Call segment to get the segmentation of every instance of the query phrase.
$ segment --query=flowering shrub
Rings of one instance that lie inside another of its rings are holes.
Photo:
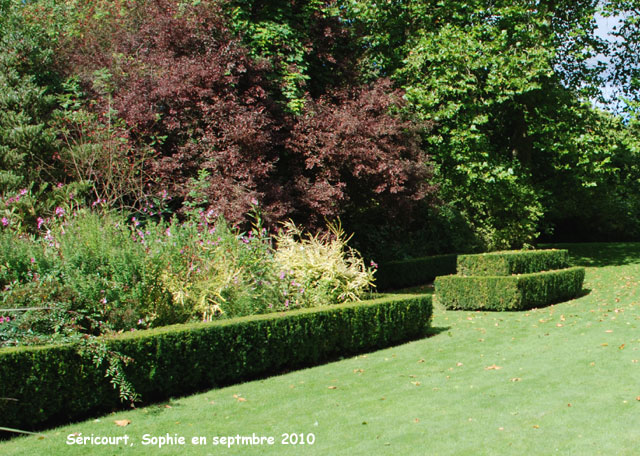
[[[292,223],[285,224],[284,229],[274,238],[264,229],[257,211],[253,228],[245,233],[229,226],[223,218],[194,206],[187,220],[155,221],[151,218],[131,217],[127,220],[111,213],[59,206],[41,223],[38,235],[21,234],[7,227],[0,230],[0,309],[18,309],[2,312],[3,318],[0,328],[0,345],[34,344],[78,337],[82,334],[100,335],[110,331],[126,331],[197,320],[208,320],[337,303],[358,299],[373,284],[373,270],[366,268],[358,254],[346,246],[347,239],[339,226],[330,226],[330,232],[324,235],[306,236]]]

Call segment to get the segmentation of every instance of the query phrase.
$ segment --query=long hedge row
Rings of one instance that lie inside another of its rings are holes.
[[[520,275],[498,276],[472,276],[450,275],[437,278],[435,284],[438,302],[447,308],[453,310],[523,310],[547,305],[578,296],[582,289],[585,271],[581,266],[557,270]]]
[[[380,264],[376,272],[376,285],[378,290],[382,291],[414,286],[422,285],[434,280],[437,276],[453,274],[456,272],[456,254],[446,254],[433,256],[394,261]]]
[[[124,334],[107,340],[106,346],[136,360],[126,368],[126,376],[146,403],[213,387],[276,373],[289,369],[312,365],[337,357],[385,347],[424,335],[429,326],[432,315],[431,297],[426,295],[391,295],[374,300],[277,314],[262,315],[217,322],[180,325]],[[82,418],[122,407],[115,390],[104,375],[104,370],[94,367],[91,361],[79,355],[77,345],[12,348],[0,350],[0,397],[16,400],[0,400],[0,426],[33,430]]]

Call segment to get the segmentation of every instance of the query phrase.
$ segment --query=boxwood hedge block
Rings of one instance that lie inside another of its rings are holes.
[[[375,274],[377,291],[381,291],[421,285],[432,281],[438,276],[452,274],[456,272],[456,254],[448,254],[394,261],[380,264]]]
[[[576,297],[581,291],[585,273],[584,267],[573,267],[565,269],[527,274],[504,276],[469,276],[451,275],[436,278],[435,285],[437,300],[448,309],[455,310],[523,310],[547,305]]]
[[[134,363],[126,367],[126,376],[146,403],[174,396],[185,395],[208,388],[281,372],[286,369],[312,365],[337,357],[385,347],[424,335],[430,324],[432,313],[431,297],[427,295],[391,295],[374,300],[273,314],[253,316],[207,323],[186,324],[129,333],[106,339],[108,347],[134,359]],[[0,400],[0,426],[30,430],[79,419],[125,406],[119,402],[117,393],[104,375],[104,369],[95,368],[91,361],[79,355],[75,345],[52,346],[0,349],[0,397],[13,400]]]
[[[459,275],[468,276],[502,276],[516,274],[525,274],[565,268],[568,266],[568,250],[550,250],[509,251],[470,255],[459,255],[457,261],[457,271]]]

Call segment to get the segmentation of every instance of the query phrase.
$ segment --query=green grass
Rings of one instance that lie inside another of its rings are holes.
[[[640,244],[568,245],[574,262],[588,266],[585,287],[589,293],[579,299],[537,310],[509,313],[436,311],[433,324],[437,335],[404,345],[276,377],[215,390],[132,411],[122,412],[44,432],[44,439],[36,436],[16,439],[0,444],[0,454],[190,455],[225,454],[379,455],[590,454],[637,454],[640,442],[637,424],[640,405]],[[66,435],[77,432],[86,436],[127,435],[135,442],[132,447],[66,446]],[[274,446],[212,447],[212,436],[253,434],[276,437]],[[185,446],[149,447],[140,444],[144,433],[158,436],[168,434],[187,437]],[[314,445],[280,445],[282,433],[314,433]],[[206,436],[210,444],[203,448],[190,444],[192,436]],[[114,420],[131,420],[127,427],[116,426]]]

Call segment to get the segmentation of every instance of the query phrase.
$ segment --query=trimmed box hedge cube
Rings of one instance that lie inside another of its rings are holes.
[[[568,250],[549,250],[509,251],[470,255],[459,255],[457,261],[457,274],[464,276],[503,276],[517,274],[524,274],[568,268]]]
[[[439,277],[435,280],[436,298],[445,307],[452,310],[522,310],[539,307],[574,298],[580,294],[585,274],[584,267],[568,267],[568,250],[541,250],[539,251],[515,251],[497,252],[475,255],[459,255],[458,260],[458,274]]]
[[[584,267],[573,267],[565,269],[528,274],[504,276],[467,276],[453,275],[438,277],[435,282],[436,294],[439,303],[451,310],[524,310],[536,307],[541,307],[576,297],[581,291],[585,273]]]

